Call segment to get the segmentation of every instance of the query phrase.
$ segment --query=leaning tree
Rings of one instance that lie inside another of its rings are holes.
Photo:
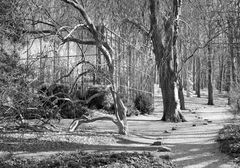
[[[97,30],[96,26],[84,8],[83,5],[78,2],[74,0],[63,0],[61,1],[68,4],[79,13],[84,21],[84,23],[82,24],[75,25],[73,29],[63,38],[63,42],[67,42],[71,41],[76,42],[79,44],[85,43],[84,41],[78,40],[73,38],[72,35],[75,30],[79,27],[86,28],[91,34],[94,40],[92,44],[96,45],[103,55],[107,63],[109,74],[108,80],[110,85],[110,89],[114,102],[114,108],[117,121],[111,117],[107,116],[91,119],[88,122],[99,120],[110,120],[112,121],[118,126],[120,135],[121,134],[127,134],[127,124],[126,115],[127,109],[118,94],[115,86],[114,75],[114,67],[113,52],[107,41],[104,41],[103,34],[99,34],[98,30]],[[77,120],[75,126],[79,121]]]
[[[108,115],[104,115],[98,116],[91,118],[86,117],[81,120],[75,120],[69,129],[73,131],[78,125],[82,123],[93,122],[99,120],[110,120],[118,126],[120,134],[127,134],[127,124],[126,115],[127,109],[125,106],[118,93],[115,83],[114,72],[115,74],[114,58],[112,49],[103,34],[99,33],[97,26],[94,22],[89,11],[87,10],[82,2],[73,0],[62,0],[60,1],[54,0],[50,2],[46,1],[32,0],[34,1],[19,1],[19,5],[26,6],[26,7],[20,11],[26,16],[22,20],[24,23],[24,27],[20,27],[21,32],[22,32],[27,36],[33,36],[33,39],[43,38],[48,39],[57,43],[63,45],[70,42],[75,43],[78,45],[95,45],[99,50],[102,54],[107,64],[108,70],[101,75],[108,81],[109,85],[108,85],[112,95],[114,103],[115,117]],[[92,66],[91,70],[84,72],[78,75],[78,77],[87,73],[99,73],[96,68],[92,64],[84,60],[77,62],[76,64],[67,74],[73,72],[76,67],[83,64],[87,64]],[[78,34],[79,30],[83,30],[91,34],[92,40],[82,39]],[[54,82],[60,81],[57,78]]]

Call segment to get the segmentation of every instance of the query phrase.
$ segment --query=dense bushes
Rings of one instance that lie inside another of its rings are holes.
[[[240,111],[240,85],[235,85],[237,86],[232,87],[230,92],[229,99],[232,109],[233,107],[234,112],[239,113]]]
[[[88,99],[95,95],[98,95],[90,101],[88,103],[88,107],[90,108],[103,109],[108,111],[112,111],[114,108],[114,104],[111,92],[110,93],[110,89],[106,88],[106,86],[96,85],[97,86],[92,86],[88,88],[86,95],[86,99]]]
[[[69,98],[67,93],[69,89],[64,85],[60,85],[56,84],[48,86],[42,86],[38,93],[32,91],[37,88],[32,88],[30,79],[31,79],[36,75],[31,67],[27,67],[21,64],[19,54],[14,51],[10,52],[10,51],[7,52],[1,48],[0,53],[0,115],[0,122],[6,125],[16,125],[17,128],[19,128],[26,125],[26,119],[35,119],[40,120],[39,125],[45,125],[41,122],[48,123],[49,119],[64,117],[69,118],[80,117],[87,110],[78,103],[73,103],[71,98]]]
[[[137,95],[134,101],[134,103],[135,107],[139,110],[141,114],[151,114],[153,111],[154,110],[153,105],[151,99],[147,96],[142,94],[138,94],[140,95]]]
[[[228,125],[224,127],[224,128],[219,131],[219,136],[217,140],[219,142],[220,146],[220,151],[234,157],[236,162],[238,162],[240,165],[240,125]]]
[[[0,74],[1,72],[0,81],[0,104],[1,108],[0,113],[1,122],[6,121],[6,122],[10,120],[12,121],[21,120],[30,115],[32,110],[31,111],[27,110],[31,107],[32,109],[38,106],[39,102],[36,95],[34,93],[30,92],[27,83],[28,83],[26,79],[32,72],[32,71],[19,63],[19,59],[20,59],[19,55],[14,51],[12,53],[8,53],[2,49],[1,48],[0,55]]]
[[[46,111],[48,109],[52,109],[54,110],[61,115],[62,118],[78,118],[82,116],[86,111],[86,108],[83,107],[81,103],[75,101],[69,93],[69,86],[61,84],[54,84],[50,85],[44,84],[39,88],[38,93],[40,94],[39,99],[41,100],[42,104]]]
[[[125,168],[136,167],[140,168],[153,167],[158,167],[171,168],[175,166],[169,161],[158,158],[149,153],[125,153],[127,152],[119,153],[106,153],[102,154],[98,153],[91,153],[79,152],[72,154],[58,154],[44,160],[39,161],[31,159],[21,159],[13,158],[6,160],[0,159],[0,167],[3,168],[16,168],[14,167],[23,168],[29,167],[34,168],[57,168],[61,167],[72,168],[93,168],[98,167]]]

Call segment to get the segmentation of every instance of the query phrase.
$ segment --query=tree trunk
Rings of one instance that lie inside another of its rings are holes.
[[[234,54],[233,47],[233,29],[231,25],[233,23],[233,19],[234,18],[230,17],[228,19],[228,32],[229,30],[228,34],[229,50],[229,54],[230,54],[227,59],[227,63],[226,76],[226,91],[227,91],[229,96],[228,99],[228,105],[232,104],[231,103],[230,96],[230,92],[232,85],[233,79],[234,81],[233,77],[235,77],[231,71],[233,70],[233,66],[232,65],[233,61],[232,61],[234,56],[232,55]]]
[[[231,82],[231,60],[230,56],[228,56],[227,61],[226,74],[225,81],[226,85],[225,89],[227,92],[229,96],[228,101],[228,105],[232,104],[231,103],[230,98]]]
[[[167,74],[163,73],[162,74],[160,77],[160,78],[164,78],[166,80],[160,80],[161,87],[163,100],[164,109],[163,114],[162,121],[175,122],[185,121],[185,120],[181,113],[179,100],[178,93],[178,81],[173,79],[176,77],[172,76],[171,77],[171,73]]]
[[[199,97],[200,99],[201,95],[200,93],[201,85],[201,62],[200,55],[198,55],[196,59],[196,67],[197,71],[196,86],[196,91],[197,97]]]
[[[222,54],[219,58],[219,78],[218,85],[219,93],[223,92],[222,91],[223,76],[224,72],[224,60],[223,62],[224,59]]]
[[[193,91],[196,91],[196,59],[197,58],[193,57],[192,64],[192,73],[193,79],[192,77],[193,81]]]
[[[235,72],[236,70],[234,62],[235,58],[233,44],[231,44],[230,42],[230,48],[231,62],[231,70],[232,74],[231,72],[232,76],[232,81],[233,87],[235,85],[236,81],[236,73]],[[233,43],[233,41],[231,42]]]
[[[112,86],[111,91],[113,97],[115,110],[115,114],[117,119],[117,122],[116,123],[119,129],[119,134],[126,135],[127,135],[128,131],[127,121],[126,117],[127,109],[117,93],[113,87]]]
[[[182,78],[183,82],[182,80],[183,90],[184,88],[187,92],[188,87],[187,89],[188,85],[188,72],[189,60],[188,63],[187,61],[183,67],[182,72],[181,70],[182,76]],[[183,59],[186,59],[187,53],[187,49],[186,45],[187,44],[183,45]]]
[[[186,110],[185,105],[185,103],[183,91],[182,78],[179,79],[179,84],[178,93],[180,101],[180,109],[182,110]]]
[[[193,77],[191,75],[192,73],[188,71],[188,68],[187,71],[187,84],[186,89],[187,93],[187,97],[190,97],[191,96],[192,86],[193,85],[191,77]]]
[[[150,0],[150,9],[151,15],[150,13],[151,30],[152,34],[151,37],[153,45],[153,50],[160,77],[160,84],[162,92],[163,102],[164,107],[162,121],[168,121],[173,122],[186,121],[181,112],[180,108],[178,92],[178,71],[177,66],[178,66],[177,62],[178,56],[177,48],[178,24],[178,20],[181,4],[181,0],[173,0],[173,16],[164,22],[164,33],[161,29],[162,25],[160,25],[157,15],[159,8],[159,2],[154,0]],[[162,32],[166,38],[164,43],[163,43]]]
[[[214,105],[213,100],[213,93],[212,78],[212,49],[209,43],[208,48],[208,63],[207,61],[208,65],[208,105]]]
[[[236,72],[238,72],[236,76],[236,83],[240,83],[240,77],[239,79],[240,75],[238,74],[240,71],[240,52],[239,54],[240,50],[240,47],[238,46],[237,47],[236,63],[236,69],[237,67]]]

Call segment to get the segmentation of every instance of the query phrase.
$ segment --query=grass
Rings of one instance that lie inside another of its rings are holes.
[[[17,158],[11,157],[8,159],[0,159],[0,167],[3,168],[33,168],[94,168],[96,167],[107,168],[152,168],[150,167],[159,168],[171,168],[175,167],[171,161],[162,159],[153,155],[150,153],[136,153],[138,152],[130,153],[123,152],[121,153],[94,153],[79,152],[75,153],[69,154],[60,153],[52,156],[43,160],[37,160],[22,158]]]
[[[232,124],[224,126],[224,128],[219,131],[219,134],[218,141],[220,145],[220,151],[229,155],[234,158],[234,161],[238,164],[240,165],[240,124]]]

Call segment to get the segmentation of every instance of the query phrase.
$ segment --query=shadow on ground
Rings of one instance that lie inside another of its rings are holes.
[[[233,168],[234,166],[229,163],[228,164],[229,158],[223,154],[219,153],[217,144],[192,144],[176,143],[174,144],[169,144],[173,149],[177,146],[181,146],[181,148],[185,151],[181,150],[181,151],[176,150],[172,157],[175,164],[180,168],[182,167],[187,168],[228,168]]]

